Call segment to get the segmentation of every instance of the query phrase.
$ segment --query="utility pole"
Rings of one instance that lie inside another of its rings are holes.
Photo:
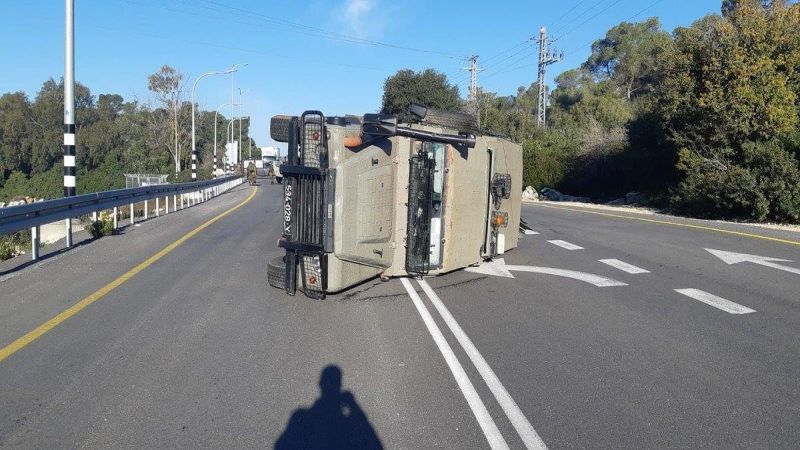
[[[477,117],[478,122],[478,126],[480,126],[480,116],[479,99],[477,79],[477,74],[485,69],[479,68],[477,62],[479,55],[473,55],[467,60],[470,62],[470,66],[462,69],[470,71],[470,83],[468,97],[470,112]]]
[[[546,87],[546,67],[563,59],[563,53],[559,55],[548,50],[548,40],[546,27],[540,28],[540,36],[539,41],[540,47],[538,69],[538,88],[539,92],[538,97],[538,112],[537,123],[538,127],[542,128],[546,127],[547,88]]]
[[[65,60],[64,83],[64,132],[63,149],[64,153],[63,162],[63,191],[64,197],[76,196],[76,168],[75,145],[75,103],[74,90],[75,86],[74,67],[74,0],[65,0]],[[66,247],[71,247],[73,244],[71,218],[66,218]]]

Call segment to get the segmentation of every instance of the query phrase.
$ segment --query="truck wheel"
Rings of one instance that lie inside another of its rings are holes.
[[[285,289],[285,274],[286,268],[284,258],[284,256],[279,256],[274,258],[268,263],[267,280],[270,286],[281,289]]]
[[[270,129],[270,135],[272,139],[278,142],[288,142],[289,138],[290,121],[292,120],[293,116],[281,115],[276,115],[271,118]]]
[[[476,132],[478,128],[475,117],[467,113],[444,111],[428,108],[424,118],[424,122],[429,124],[442,126],[448,128],[454,129],[461,132]]]

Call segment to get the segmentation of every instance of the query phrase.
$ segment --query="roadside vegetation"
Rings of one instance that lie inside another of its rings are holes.
[[[548,128],[536,127],[538,84],[520,87],[513,96],[481,91],[478,106],[483,131],[505,135],[524,146],[524,181],[538,190],[547,187],[605,202],[633,191],[647,193],[652,205],[690,216],[761,222],[800,223],[800,5],[783,0],[725,0],[720,13],[702,18],[690,26],[666,32],[657,18],[616,25],[592,45],[592,55],[579,67],[559,74],[549,95]],[[414,101],[452,110],[467,108],[445,76],[430,70],[418,73],[403,71],[386,80],[382,111],[395,113]]]
[[[127,100],[117,94],[93,95],[87,86],[76,83],[77,155],[77,194],[125,187],[124,173],[143,173],[170,174],[169,182],[190,181],[191,141],[190,130],[191,102],[181,100],[179,93],[186,91],[182,75],[168,65],[148,78],[146,86],[154,99],[150,102],[143,102],[135,98]],[[0,98],[0,202],[6,202],[18,196],[49,198],[61,197],[63,192],[63,142],[63,82],[51,79],[46,81],[32,100],[23,92],[4,93]],[[196,127],[199,164],[198,179],[211,178],[213,155],[214,111],[197,110]],[[229,119],[220,113],[217,118],[218,152],[223,152]],[[248,120],[242,120],[243,141],[248,139]],[[180,169],[176,174],[176,159]]]

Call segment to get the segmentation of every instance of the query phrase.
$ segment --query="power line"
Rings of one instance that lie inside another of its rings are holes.
[[[509,68],[505,70],[500,70],[492,73],[482,78],[483,82],[495,76],[516,71],[525,68],[533,68],[537,66],[538,62],[531,62],[524,64]]]
[[[631,16],[623,20],[628,22],[635,19],[654,7],[658,4],[663,2],[665,0],[655,0],[655,1],[632,16]],[[570,53],[577,51],[584,47],[593,45],[597,39],[593,39],[585,44],[580,45],[575,47],[567,52]]]
[[[237,7],[223,4],[217,2],[212,0],[200,0],[201,2],[232,11],[274,24],[301,29],[316,33],[325,38],[347,42],[365,44],[382,47],[415,52],[433,54],[453,59],[462,59],[465,57],[436,50],[426,49],[407,46],[390,43],[344,34],[309,25],[271,16]]]
[[[525,52],[527,52],[531,50],[533,48],[529,47],[528,48],[524,48],[492,64],[484,64],[484,67],[487,68],[492,67],[496,67],[505,62]]]
[[[185,5],[194,8],[201,8],[207,11],[218,13],[213,15],[201,14],[193,10],[175,9],[163,4],[156,4],[139,2],[132,0],[123,0],[127,2],[173,12],[183,16],[188,15],[217,21],[221,19],[233,23],[237,23],[250,26],[263,26],[267,24],[284,28],[292,32],[309,36],[321,37],[330,40],[356,44],[362,44],[385,48],[431,54],[446,58],[463,60],[464,57],[440,51],[393,44],[339,33],[300,23],[265,15],[255,12],[206,0],[200,0],[210,5],[199,5],[180,0]],[[235,20],[229,17],[221,16],[219,14],[233,15],[248,20],[244,22]]]
[[[530,37],[525,40],[521,42],[498,53],[497,53],[490,57],[484,60],[484,64],[485,64],[500,56],[516,49],[523,45],[527,44],[531,41],[532,37]]]
[[[596,8],[602,5],[606,0],[600,0],[589,7],[579,14],[572,17],[572,19],[558,27],[558,28],[551,33],[554,35],[559,35],[560,32],[568,28],[568,26],[574,23],[592,11]]]
[[[587,0],[580,0],[580,1],[567,11],[549,24],[548,24],[547,28],[551,28],[562,19],[568,15],[576,9]]]
[[[484,77],[483,78],[484,80],[509,71],[508,67],[512,67],[520,62],[524,60],[535,56],[535,52],[532,51],[534,49],[529,49],[531,51],[525,54],[524,54],[510,62],[510,63],[496,69],[492,72]]]
[[[592,16],[575,26],[570,32],[580,28],[582,26],[598,17],[607,11],[623,1],[624,0],[616,0],[605,8],[600,11],[596,14]],[[570,33],[569,32],[568,33],[562,36],[562,38]]]

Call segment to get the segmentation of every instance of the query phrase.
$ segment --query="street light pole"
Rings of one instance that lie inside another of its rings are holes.
[[[75,106],[74,89],[75,85],[74,68],[74,0],[65,0],[65,60],[64,83],[64,133],[63,148],[64,152],[63,161],[63,191],[64,197],[75,196],[76,192],[75,122],[75,116],[74,112]],[[66,237],[65,242],[67,248],[73,246],[71,218],[66,218]]]
[[[243,110],[242,112],[243,107],[242,92],[241,88],[238,88],[239,94],[239,158],[241,161],[242,145],[241,147],[242,141],[242,116]]]
[[[231,68],[224,71],[216,71],[204,73],[195,80],[193,84],[192,91],[191,107],[192,109],[192,181],[196,180],[197,159],[195,129],[195,95],[198,82],[202,79],[208,76],[232,73],[238,71],[239,67],[234,65]]]

